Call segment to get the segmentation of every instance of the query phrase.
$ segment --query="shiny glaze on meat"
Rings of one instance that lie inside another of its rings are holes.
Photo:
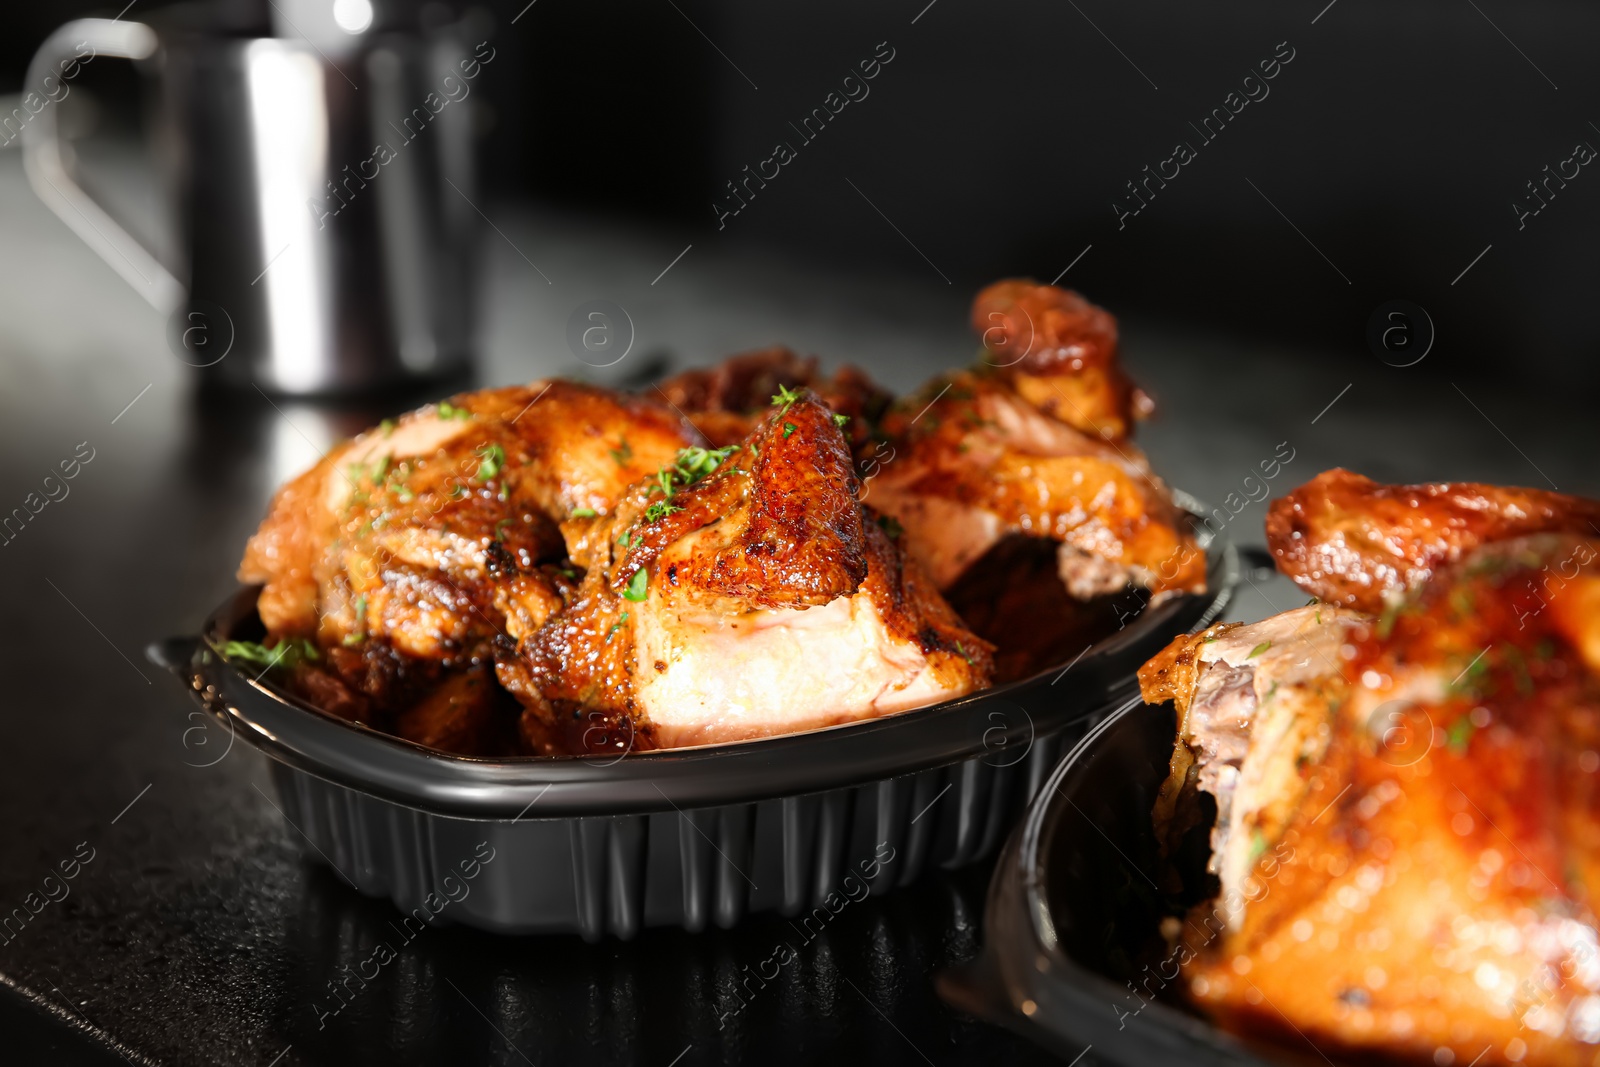
[[[627,486],[651,473],[693,438],[667,406],[569,382],[554,381],[464,394],[404,416],[335,447],[321,462],[283,487],[246,549],[239,580],[263,585],[257,609],[270,635],[309,637],[329,653],[328,664],[349,687],[386,705],[414,696],[415,687],[383,680],[390,675],[431,677],[415,660],[453,665],[487,660],[496,637],[530,632],[563,606],[569,583],[558,574],[565,551],[558,524],[575,509],[609,510]]]
[[[1375,613],[1383,611],[1386,602],[1425,581],[1441,565],[1454,560],[1481,544],[1537,532],[1566,532],[1600,537],[1600,502],[1547,491],[1470,483],[1435,483],[1405,486],[1383,485],[1347,470],[1335,469],[1324,473],[1270,505],[1266,526],[1269,546],[1281,571],[1322,600]]]
[[[1025,280],[1006,280],[991,285],[977,294],[970,321],[984,343],[984,363],[997,368],[1026,400],[1046,414],[1092,436],[1114,441],[1130,436],[1135,420],[1147,417],[1154,408],[1150,399],[1133,385],[1117,363],[1118,332],[1115,318],[1073,291]]]
[[[837,723],[934,702],[989,684],[989,647],[969,632],[860,505],[849,450],[832,414],[814,394],[803,393],[790,404],[770,408],[762,424],[711,472],[665,496],[658,481],[635,485],[610,516],[589,519],[569,537],[588,571],[570,606],[500,662],[500,680],[530,708],[524,736],[561,732],[578,709],[599,713],[636,737],[634,748],[735,740]]]
[[[983,369],[944,376],[892,406],[882,425],[892,449],[881,462],[868,464],[864,500],[893,517],[905,528],[908,547],[943,589],[1007,534],[1022,533],[1061,543],[1060,572],[1067,589],[1079,600],[1120,590],[1130,581],[1156,592],[1203,590],[1206,560],[1165,485],[1151,472],[1143,454],[1132,444],[1095,438],[1046,414],[1018,394],[998,371]]]
[[[1600,543],[1549,535],[1492,545],[1438,573],[1388,623],[1376,622],[1342,656],[1350,697],[1336,713],[1330,747],[1292,821],[1246,882],[1243,924],[1206,946],[1186,971],[1190,995],[1233,1027],[1284,1032],[1297,1044],[1308,1038],[1324,1049],[1375,1050],[1424,1062],[1590,1064],[1600,1050],[1600,942],[1595,914],[1600,875],[1600,624]]]

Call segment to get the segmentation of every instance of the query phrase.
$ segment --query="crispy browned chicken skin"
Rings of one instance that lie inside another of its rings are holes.
[[[975,369],[939,377],[914,394],[896,401],[882,419],[881,441],[860,454],[868,485],[864,498],[904,526],[909,549],[942,589],[948,589],[978,560],[1008,536],[1024,535],[1058,543],[1059,576],[1069,595],[1081,600],[1117,592],[1130,583],[1156,593],[1203,590],[1206,562],[1180,509],[1127,435],[1148,404],[1116,367],[1116,320],[1070,291],[1023,281],[1006,281],[987,288],[975,299],[972,322],[983,338],[985,357]]]
[[[947,375],[893,406],[882,424],[892,447],[881,463],[869,463],[865,499],[904,526],[910,551],[944,589],[1005,536],[1019,532],[1061,544],[1059,573],[1069,592],[1081,599],[1118,591],[1130,582],[1155,591],[1204,589],[1205,558],[1165,485],[1152,473],[1142,453],[1128,441],[1117,444],[1089,436],[1038,411],[990,370]]]
[[[526,736],[560,735],[579,709],[604,713],[637,748],[729,741],[838,723],[926,704],[988,685],[990,648],[967,630],[859,503],[850,453],[833,414],[809,391],[773,407],[756,431],[735,447],[687,452],[656,481],[634,486],[611,515],[573,523],[574,559],[589,570],[569,609],[519,643],[516,656],[501,659],[500,680],[529,706]]]
[[[1146,700],[1175,699],[1185,725],[1157,822],[1182,812],[1171,791],[1178,780],[1213,793],[1219,802],[1213,865],[1223,892],[1182,922],[1172,959],[1181,964],[1186,996],[1225,1025],[1360,1062],[1374,1055],[1416,1063],[1591,1065],[1600,1048],[1600,539],[1559,532],[1499,539],[1497,531],[1535,527],[1536,517],[1509,514],[1537,501],[1548,524],[1561,531],[1589,502],[1491,487],[1384,487],[1359,480],[1378,517],[1367,526],[1350,510],[1340,517],[1358,529],[1397,530],[1398,507],[1442,505],[1412,558],[1428,570],[1381,617],[1316,603],[1256,624],[1223,626],[1177,642],[1140,672]],[[1491,522],[1462,523],[1463,501],[1490,501]]]
[[[1114,441],[1130,436],[1135,420],[1146,418],[1153,409],[1152,401],[1127,378],[1117,362],[1118,332],[1115,318],[1073,291],[1020,279],[998,282],[981,291],[974,301],[970,322],[984,344],[984,363],[999,369],[1015,390],[1042,412],[1092,436]]]
[[[1536,532],[1566,532],[1600,537],[1600,502],[1547,491],[1470,483],[1436,483],[1407,486],[1383,485],[1346,470],[1333,468],[1271,504],[1266,522],[1268,544],[1282,572],[1322,600],[1375,613],[1382,611],[1387,601],[1428,579],[1434,570],[1482,544]]]
[[[398,710],[440,680],[439,671],[491,659],[494,639],[531,631],[562,607],[573,582],[562,573],[566,552],[557,524],[575,510],[607,511],[628,485],[656,471],[693,437],[666,405],[561,380],[464,394],[404,416],[335,447],[321,462],[283,487],[245,551],[238,578],[263,585],[257,611],[271,636],[311,638],[327,652],[323,665],[302,673],[300,684],[349,715],[367,722],[374,709]]]

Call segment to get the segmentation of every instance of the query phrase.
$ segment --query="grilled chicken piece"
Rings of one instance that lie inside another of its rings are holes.
[[[966,628],[860,504],[849,450],[833,415],[812,392],[802,391],[775,405],[748,439],[720,450],[686,449],[657,478],[632,488],[611,515],[567,524],[574,560],[588,569],[570,607],[499,660],[500,681],[527,705],[525,737],[563,737],[581,710],[604,716],[607,728],[630,738],[634,748],[725,742],[829,725],[900,711],[959,695],[989,683],[991,649]]]
[[[1356,1056],[1377,1053],[1429,1063],[1590,1065],[1600,1051],[1600,581],[1600,542],[1566,535],[1541,535],[1489,545],[1440,570],[1385,624],[1373,624],[1339,657],[1347,698],[1333,713],[1329,746],[1272,852],[1236,886],[1243,918],[1225,925],[1191,915],[1186,979],[1192,999],[1231,1027],[1277,1033]]]
[[[985,363],[998,369],[1023,398],[1046,414],[1092,436],[1114,441],[1129,437],[1135,420],[1146,418],[1154,409],[1150,398],[1130,382],[1116,361],[1118,339],[1116,318],[1072,291],[1024,280],[1007,280],[993,284],[977,294],[970,321],[983,340]]]
[[[575,511],[600,513],[613,507],[627,486],[657,469],[693,438],[666,406],[578,384],[556,381],[466,394],[417,411],[335,447],[319,464],[281,488],[239,567],[240,581],[263,584],[257,610],[271,637],[310,637],[328,653],[327,664],[347,687],[387,708],[398,707],[438,680],[428,663],[451,666],[490,658],[493,638],[531,632],[562,606],[574,583],[560,573],[566,551],[557,525]]]
[[[687,417],[715,448],[738,444],[761,424],[774,397],[782,391],[810,387],[833,412],[847,416],[844,433],[853,449],[859,449],[870,439],[873,428],[892,398],[860,369],[849,366],[839,368],[830,379],[822,375],[816,357],[802,359],[786,348],[776,347],[734,356],[710,368],[690,370],[664,381],[657,388],[669,404]]]
[[[1482,544],[1538,532],[1560,532],[1600,536],[1600,502],[1546,491],[1469,483],[1437,483],[1409,486],[1384,485],[1345,470],[1334,468],[1271,504],[1266,524],[1268,544],[1282,572],[1325,601],[1377,613],[1403,593],[1425,581],[1438,568]]]
[[[1250,626],[1225,626],[1177,641],[1140,672],[1145,699],[1177,703],[1182,733],[1154,817],[1170,842],[1184,833],[1184,786],[1212,792],[1218,800],[1212,863],[1222,892],[1178,925],[1177,960],[1188,998],[1230,1029],[1310,1044],[1327,1056],[1443,1064],[1591,1064],[1600,1059],[1600,541],[1569,532],[1595,505],[1585,500],[1483,486],[1386,487],[1334,471],[1298,491],[1278,516],[1303,516],[1312,547],[1291,559],[1339,558],[1338,567],[1294,575],[1307,588],[1338,590],[1383,616],[1317,603]],[[1543,526],[1559,532],[1506,537]]]
[[[889,450],[867,460],[864,501],[900,522],[910,551],[942,590],[952,586],[965,570],[1009,534],[1022,533],[1058,542],[1059,575],[1070,594],[1080,600],[1122,590],[1129,582],[1155,592],[1203,590],[1206,559],[1165,485],[1153,475],[1144,456],[1132,444],[1094,437],[1042,411],[1007,384],[1001,372],[984,368],[935,379],[916,396],[898,401],[883,419]]]

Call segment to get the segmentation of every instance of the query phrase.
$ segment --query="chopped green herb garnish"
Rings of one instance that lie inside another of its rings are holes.
[[[619,466],[627,466],[633,458],[633,452],[629,443],[625,437],[620,440],[620,448],[609,450],[609,454]]]
[[[1391,634],[1398,618],[1403,608],[1403,602],[1395,601],[1385,605],[1380,617],[1377,627],[1377,636],[1381,639],[1387,639]]]
[[[955,646],[957,651],[969,665],[973,664],[972,656],[965,650],[963,644],[958,641]]]
[[[468,409],[456,406],[447,401],[441,401],[437,409],[439,417],[445,419],[466,420],[472,418],[472,412]]]
[[[658,501],[649,505],[644,512],[642,518],[645,523],[653,523],[675,512],[683,510],[679,506],[663,501]]]
[[[1313,596],[1306,602],[1305,606],[1312,606],[1320,603],[1320,598]]]
[[[373,466],[371,477],[372,482],[376,484],[381,484],[385,479],[390,469],[391,463],[391,458],[388,454],[384,454]]]
[[[395,420],[387,418],[380,422],[378,429],[385,438],[391,436],[395,428]]]
[[[1249,862],[1253,865],[1267,849],[1268,842],[1264,834],[1259,830],[1251,830],[1251,845],[1249,857]]]
[[[499,542],[504,540],[504,528],[514,522],[509,517],[498,521],[495,525],[494,530],[494,541]]]
[[[452,499],[459,499],[467,495],[467,490],[462,484],[458,483],[452,487],[449,496]]]
[[[678,489],[692,485],[715,472],[728,457],[738,450],[739,446],[728,446],[720,449],[693,447],[682,449],[677,453],[673,463],[658,470],[655,477],[656,484],[651,491],[661,493],[663,499],[652,503],[644,512],[643,521],[650,524],[682,508],[671,503]]]
[[[1246,659],[1252,659],[1272,648],[1272,642],[1269,640],[1255,646],[1250,652]]]
[[[596,509],[586,507],[573,508],[570,514],[570,518],[591,518],[597,515]]]
[[[786,421],[783,425],[783,435],[784,439],[788,439],[796,430],[797,428],[795,424]]]
[[[798,390],[792,390],[780,384],[778,393],[772,396],[772,404],[779,407],[781,414],[785,411],[802,397]]]
[[[878,525],[891,540],[898,540],[903,532],[903,525],[891,515],[879,515],[877,519]]]
[[[265,671],[271,669],[291,669],[304,661],[316,661],[321,657],[314,643],[308,639],[280,639],[271,646],[245,641],[227,641],[221,650],[226,660]]]
[[[625,599],[635,602],[643,602],[647,597],[648,570],[642,568],[635,572],[622,594]]]
[[[1447,732],[1448,745],[1452,752],[1457,755],[1464,754],[1476,728],[1470,717],[1464,715],[1451,724]]]
[[[843,428],[850,420],[850,416],[843,414],[833,414],[832,419],[836,426]]]
[[[1453,695],[1477,693],[1480,682],[1489,671],[1490,665],[1487,661],[1487,649],[1485,652],[1474,658],[1447,688],[1447,693]]]
[[[629,620],[629,613],[624,611],[619,618],[618,622],[612,626],[608,632],[605,643],[609,644],[612,638],[622,627]]]
[[[718,449],[707,449],[696,447],[684,448],[677,453],[672,468],[674,481],[680,486],[691,485],[715,472],[726,459],[738,450],[739,446],[734,445]]]
[[[479,448],[476,453],[480,458],[480,464],[475,478],[480,481],[487,481],[497,476],[504,467],[506,458],[504,450],[499,443],[490,443]]]
[[[415,494],[406,486],[402,484],[396,488],[396,495],[401,503],[411,503],[415,498]]]

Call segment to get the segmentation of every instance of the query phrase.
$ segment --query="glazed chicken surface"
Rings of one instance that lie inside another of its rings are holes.
[[[1537,532],[1565,532],[1600,538],[1600,502],[1548,491],[1470,483],[1439,483],[1405,486],[1383,485],[1347,470],[1333,469],[1271,504],[1267,524],[1268,545],[1281,571],[1324,601],[1376,613],[1383,610],[1387,601],[1426,580],[1434,570],[1485,543]]]
[[[1002,539],[1018,534],[1058,544],[1058,576],[1072,597],[1082,600],[1119,591],[1130,583],[1156,593],[1201,591],[1205,581],[1205,557],[1169,490],[1152,472],[1144,455],[1127,438],[1134,420],[1150,406],[1116,367],[1116,324],[1109,314],[1065,290],[1023,282],[1001,282],[978,294],[972,322],[983,333],[985,357],[977,368],[942,377],[891,407],[881,425],[887,447],[868,457],[865,499],[903,525],[911,551],[941,588],[948,588]]]
[[[1339,571],[1339,590],[1394,587],[1380,615],[1316,602],[1253,625],[1224,625],[1177,641],[1140,672],[1146,701],[1174,701],[1182,723],[1171,774],[1154,812],[1158,828],[1173,841],[1194,817],[1182,791],[1204,790],[1217,800],[1211,866],[1222,892],[1179,924],[1175,951],[1187,999],[1230,1029],[1275,1037],[1306,1053],[1306,1042],[1333,1059],[1465,1064],[1593,1064],[1600,1050],[1600,538],[1569,532],[1570,519],[1594,506],[1577,498],[1484,486],[1383,487],[1332,471],[1310,485],[1358,484],[1375,514],[1364,518],[1348,497],[1337,508],[1343,529],[1379,530],[1412,553],[1384,552],[1371,582],[1352,581],[1353,563]],[[1464,501],[1498,501],[1476,526],[1463,519]],[[1327,588],[1324,574],[1290,574],[1312,591]],[[1411,540],[1395,500],[1414,501]],[[1292,496],[1303,506],[1318,495],[1306,486]],[[1538,532],[1535,503],[1554,532]]]
[[[483,676],[496,637],[531,631],[562,606],[571,581],[560,562],[566,554],[557,524],[575,509],[608,510],[631,483],[654,472],[692,439],[668,408],[575,383],[556,381],[471,393],[403,416],[333,448],[321,462],[279,490],[260,529],[247,544],[239,580],[263,585],[256,608],[270,636],[306,639],[327,652],[317,665],[301,664],[296,684],[314,702],[366,723],[378,707],[403,707],[440,683],[446,671],[476,665]],[[495,696],[493,685],[476,685],[472,715],[480,716]],[[419,728],[417,740],[439,731]]]
[[[515,660],[502,660],[501,678],[545,725],[571,721],[573,708],[597,709],[629,723],[652,746],[681,746],[820,727],[937,702],[989,684],[989,647],[966,628],[859,501],[850,453],[836,416],[813,393],[801,392],[773,407],[753,433],[736,445],[690,451],[660,480],[634,486],[611,516],[589,519],[574,537],[574,557],[587,571],[571,608],[521,643]]]
[[[1131,436],[1134,422],[1147,417],[1154,410],[1152,401],[1128,379],[1118,363],[1118,336],[1116,319],[1075,292],[1026,280],[1009,280],[993,284],[976,296],[971,313],[972,328],[980,335],[984,350],[983,364],[995,368],[1022,397],[1040,411],[1091,436],[1117,442]]]

